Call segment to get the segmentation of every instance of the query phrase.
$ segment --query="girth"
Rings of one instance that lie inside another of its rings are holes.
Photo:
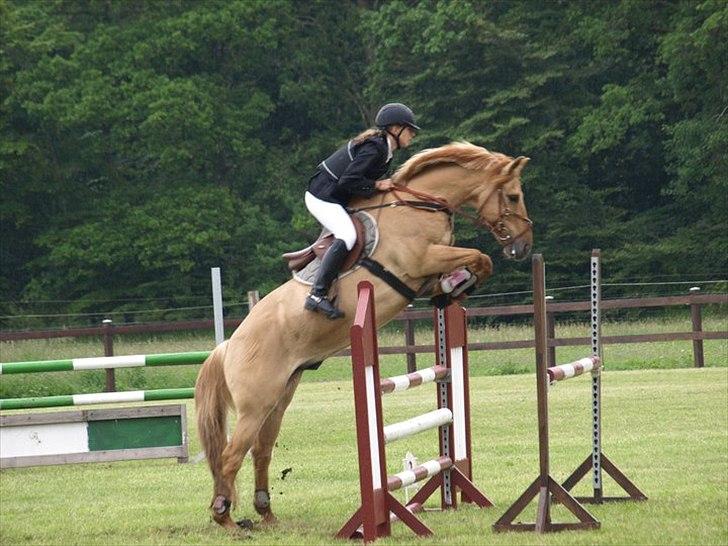
[[[374,275],[380,278],[409,301],[415,300],[417,293],[406,285],[397,277],[378,262],[368,257],[364,257],[358,262]]]

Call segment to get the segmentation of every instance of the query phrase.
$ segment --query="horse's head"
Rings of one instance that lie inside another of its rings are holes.
[[[487,228],[501,245],[506,258],[521,260],[529,255],[533,243],[532,223],[527,214],[521,187],[520,174],[529,159],[522,156],[515,159],[466,142],[455,142],[439,148],[424,150],[411,158],[394,174],[393,181],[401,186],[410,184],[425,191],[444,197],[449,209],[461,213]],[[477,211],[477,219],[459,209],[462,204],[473,206]],[[436,169],[443,166],[447,171]],[[453,164],[460,168],[452,169]]]
[[[497,241],[503,248],[503,253],[508,259],[524,260],[530,253],[533,243],[532,222],[528,217],[521,185],[520,174],[530,158],[520,156],[514,159],[507,158],[507,161],[498,164],[497,171],[491,175],[485,183],[473,194],[472,203],[477,209],[480,222],[491,231]]]

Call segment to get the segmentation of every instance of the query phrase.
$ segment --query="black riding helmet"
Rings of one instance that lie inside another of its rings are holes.
[[[375,123],[377,127],[382,128],[392,125],[397,125],[408,126],[415,130],[420,130],[420,127],[415,124],[415,118],[411,109],[405,105],[400,103],[389,103],[381,107],[375,118]]]

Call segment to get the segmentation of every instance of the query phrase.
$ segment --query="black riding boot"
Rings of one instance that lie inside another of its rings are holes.
[[[340,239],[335,239],[323,257],[318,273],[310,294],[306,298],[304,306],[306,310],[321,312],[329,318],[333,320],[343,317],[344,313],[335,306],[327,297],[328,291],[332,283],[336,278],[343,263],[348,253],[345,242]]]

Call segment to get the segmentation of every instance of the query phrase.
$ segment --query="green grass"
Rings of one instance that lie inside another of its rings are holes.
[[[722,368],[606,372],[603,381],[604,452],[650,497],[645,503],[618,503],[587,507],[603,523],[599,531],[567,532],[543,536],[515,533],[493,535],[491,525],[536,476],[538,469],[534,375],[480,376],[471,378],[474,481],[497,506],[483,511],[466,505],[456,512],[423,514],[422,518],[436,535],[419,541],[401,524],[394,524],[393,536],[381,544],[520,545],[728,544],[728,369]],[[241,539],[211,524],[207,510],[211,494],[211,482],[205,463],[180,465],[171,460],[159,460],[13,469],[0,472],[0,545],[124,544],[128,545],[241,544]],[[332,544],[334,534],[358,505],[358,484],[351,382],[347,381],[303,382],[287,414],[271,466],[271,498],[280,523],[275,529],[257,531],[245,544]],[[563,480],[590,451],[589,380],[576,380],[559,384],[551,390],[551,469],[556,480]],[[434,408],[433,388],[428,386],[384,397],[385,421],[390,423]],[[407,449],[423,461],[436,456],[436,432],[430,431],[388,446],[389,472],[399,471]],[[242,502],[235,517],[252,517],[251,462],[247,458],[238,480]],[[187,401],[192,456],[199,451],[192,401]],[[620,494],[617,485],[605,479],[605,495]],[[552,511],[555,522],[568,519],[561,506]],[[523,521],[534,519],[534,505],[524,512]],[[582,484],[576,493],[588,493],[588,483]],[[291,468],[284,481],[281,471]]]
[[[4,398],[99,392],[105,388],[105,371],[94,371],[0,376],[0,397]],[[693,367],[692,341],[677,341],[636,344],[604,345],[604,357],[609,370],[621,370],[653,368],[666,369]],[[5,362],[103,356],[103,346],[99,338],[59,339],[0,343],[0,361]],[[162,368],[130,368],[115,370],[118,391],[186,387],[193,386],[199,366],[177,366]],[[146,354],[208,350],[212,347],[212,334],[179,334],[142,338],[134,336],[117,336],[114,347],[115,354]],[[475,351],[470,352],[471,376],[531,373],[534,369],[534,349]],[[603,335],[638,334],[690,331],[689,320],[672,317],[628,322],[604,322]],[[469,329],[469,339],[472,343],[533,339],[532,326],[509,325],[497,327],[478,327]],[[315,373],[306,374],[304,381],[349,380],[351,363],[347,357],[331,358]],[[705,363],[707,367],[728,367],[728,340],[708,340],[704,342]],[[402,354],[381,357],[382,375],[397,375],[405,372],[405,360]],[[576,323],[556,325],[556,337],[587,337],[589,325]],[[566,363],[582,357],[589,351],[587,346],[557,348],[557,363]],[[384,329],[380,336],[380,346],[404,345],[404,334],[393,325]],[[703,329],[707,331],[728,331],[728,315],[717,314],[704,317]],[[417,324],[416,344],[434,344],[432,328],[424,321]],[[418,354],[416,364],[421,368],[434,364],[433,355]]]

